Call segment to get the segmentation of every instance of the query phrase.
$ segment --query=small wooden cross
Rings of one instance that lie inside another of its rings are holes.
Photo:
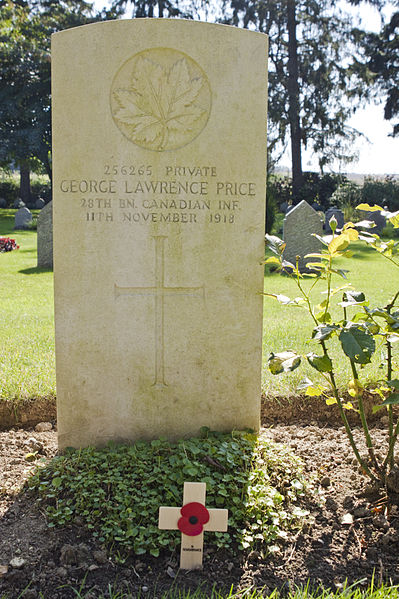
[[[199,483],[185,482],[183,494],[183,507],[159,507],[159,529],[178,530],[182,531],[181,540],[180,568],[188,570],[198,569],[202,569],[203,551],[203,531],[216,531],[223,532],[227,531],[228,523],[228,509],[209,509],[205,508],[206,489],[206,483]]]

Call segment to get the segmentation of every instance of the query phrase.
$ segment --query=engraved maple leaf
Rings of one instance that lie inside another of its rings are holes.
[[[191,77],[186,59],[179,59],[168,69],[145,57],[139,57],[134,68],[131,85],[127,90],[119,89],[114,92],[114,96],[119,107],[114,115],[117,120],[131,128],[131,136],[134,141],[145,143],[157,149],[164,149],[168,146],[181,141],[181,137],[191,130],[196,121],[204,114],[205,110],[195,104],[204,83],[203,77],[199,76]]]

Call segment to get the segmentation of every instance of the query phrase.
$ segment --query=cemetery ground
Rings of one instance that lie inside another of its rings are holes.
[[[397,597],[399,580],[399,512],[397,504],[375,494],[356,466],[343,428],[332,412],[314,409],[318,402],[298,398],[295,389],[305,372],[271,378],[264,369],[263,391],[268,397],[268,405],[280,406],[264,423],[261,438],[262,453],[252,447],[251,465],[241,470],[243,447],[234,437],[224,439],[225,451],[215,456],[205,443],[205,453],[200,453],[201,443],[188,443],[180,449],[189,463],[179,463],[176,470],[167,471],[176,501],[181,497],[183,480],[197,480],[206,474],[215,483],[208,488],[208,506],[226,507],[234,512],[234,494],[224,477],[270,475],[271,520],[260,528],[270,534],[270,541],[264,545],[247,539],[249,545],[239,550],[234,525],[226,536],[208,532],[205,538],[204,571],[183,572],[178,570],[178,549],[180,532],[162,531],[160,555],[136,554],[125,556],[122,543],[107,544],[108,553],[104,551],[104,541],[93,535],[93,508],[86,515],[83,508],[94,495],[91,488],[69,522],[62,511],[52,518],[62,526],[47,526],[53,522],[46,501],[36,503],[37,494],[22,485],[31,477],[38,463],[50,465],[57,451],[54,404],[55,393],[52,288],[52,272],[36,269],[36,231],[12,231],[14,211],[2,211],[0,234],[16,238],[21,249],[0,256],[1,344],[2,383],[0,405],[21,424],[33,403],[41,406],[40,420],[53,420],[51,430],[37,431],[26,421],[24,427],[15,424],[0,434],[0,599],[30,598],[109,597],[216,597],[233,595],[253,597],[268,596],[275,588],[299,598],[311,593],[295,591],[295,587],[310,584],[317,596],[323,592],[318,587],[328,588],[347,599],[352,596],[344,587],[356,584],[353,593],[368,588],[373,581],[376,597]],[[266,298],[264,346],[266,359],[269,353],[291,347],[301,352],[308,352],[306,315],[296,308],[284,308]],[[360,247],[355,249],[359,258],[350,261],[350,279],[356,289],[365,290],[371,299],[387,298],[392,287],[392,271],[374,253]],[[70,475],[52,471],[50,505],[61,507],[69,486],[78,489],[79,464],[71,459]],[[172,505],[170,496],[163,495],[154,479],[149,489],[153,510],[153,525],[148,537],[155,534],[158,505]],[[265,291],[294,295],[290,281],[276,274],[265,278]],[[90,483],[93,470],[100,470],[99,461],[107,464],[105,454],[87,455],[89,470],[84,470],[84,451],[80,473]],[[372,423],[378,451],[382,451],[385,443],[384,427],[380,420]],[[129,483],[134,468],[122,487],[129,506],[136,485]],[[370,381],[378,377],[379,355],[367,371]],[[159,459],[171,452],[155,444],[153,452]],[[354,434],[361,444],[361,428],[355,426]],[[291,498],[288,503],[279,504],[279,495]],[[286,520],[283,513],[295,513],[298,517]],[[118,466],[114,466],[114,474],[124,479]],[[255,494],[253,504],[258,510],[260,499]],[[301,466],[291,454],[302,459]],[[122,452],[117,461],[127,459]],[[194,465],[194,471],[183,470]],[[344,364],[340,368],[344,378]]]

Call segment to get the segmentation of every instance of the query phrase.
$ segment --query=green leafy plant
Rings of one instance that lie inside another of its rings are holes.
[[[395,368],[393,346],[399,339],[399,289],[387,303],[371,307],[364,293],[354,290],[347,280],[347,271],[337,267],[336,262],[340,257],[351,258],[353,254],[349,247],[352,242],[360,240],[372,247],[395,267],[399,267],[399,242],[394,240],[384,241],[378,235],[364,230],[375,225],[367,220],[356,224],[348,222],[341,231],[337,231],[337,221],[332,217],[330,224],[333,234],[327,237],[316,236],[322,245],[322,251],[306,255],[311,260],[306,264],[311,274],[305,275],[298,270],[299,256],[295,265],[284,259],[285,242],[277,237],[266,235],[268,247],[275,254],[264,262],[276,264],[280,270],[295,280],[300,293],[299,297],[291,298],[277,294],[264,294],[278,300],[281,304],[303,308],[309,312],[313,326],[311,337],[320,350],[306,354],[306,361],[320,376],[316,383],[306,377],[299,387],[306,395],[323,397],[329,405],[337,404],[342,419],[353,451],[362,469],[375,484],[399,493],[399,483],[395,471],[394,451],[399,431],[399,418],[395,420],[393,406],[399,404],[399,380],[394,375]],[[363,395],[365,390],[359,377],[363,366],[370,362],[378,346],[386,345],[385,378],[375,382],[371,389],[375,402],[374,410],[386,409],[388,413],[388,449],[385,457],[381,459],[377,457],[366,418]],[[300,366],[303,357],[292,350],[270,355],[269,368],[273,375],[292,371]],[[349,362],[352,376],[344,390],[338,388],[331,350],[332,343],[337,343]],[[357,446],[346,414],[346,410],[355,410],[359,413],[369,457],[362,457]],[[360,210],[381,210],[395,228],[399,228],[399,213],[390,213],[379,207],[362,204],[356,207]],[[325,282],[322,300],[313,301],[313,295],[319,282]],[[304,275],[314,280],[308,290],[303,283]],[[337,287],[332,284],[335,276],[343,278],[345,282]],[[345,390],[349,396],[349,401],[342,398]]]
[[[183,481],[201,481],[207,484],[207,507],[226,507],[229,511],[229,533],[212,533],[206,542],[219,548],[238,547],[242,549],[258,548],[265,553],[274,551],[289,532],[301,527],[309,513],[302,508],[301,499],[307,495],[315,496],[317,490],[304,474],[301,461],[286,448],[273,443],[264,437],[241,431],[231,434],[214,433],[204,429],[202,437],[171,443],[165,440],[138,442],[130,446],[110,445],[103,449],[86,448],[78,451],[70,450],[64,455],[56,457],[46,468],[39,468],[28,484],[44,506],[50,526],[63,526],[69,523],[84,523],[98,540],[122,558],[129,553],[158,555],[161,549],[172,550],[180,544],[180,531],[161,531],[157,527],[159,506],[182,506]]]

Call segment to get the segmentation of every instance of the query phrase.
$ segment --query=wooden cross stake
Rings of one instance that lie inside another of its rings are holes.
[[[216,531],[223,532],[227,531],[228,521],[228,509],[209,509],[205,508],[206,489],[206,483],[199,483],[185,482],[183,494],[183,507],[159,507],[159,528],[166,530],[179,530],[182,532],[181,539],[181,545],[180,568],[188,570],[198,569],[202,569],[203,553],[203,535],[204,531]]]

